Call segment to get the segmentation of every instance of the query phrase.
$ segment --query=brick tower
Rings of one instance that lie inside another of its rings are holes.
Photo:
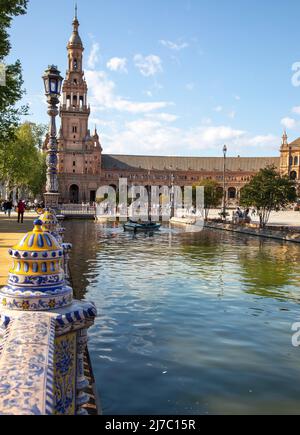
[[[93,135],[91,135],[88,124],[89,120],[90,110],[87,99],[88,87],[84,76],[83,63],[83,57],[84,47],[78,31],[79,27],[79,22],[77,16],[77,6],[73,23],[73,31],[67,46],[68,56],[68,68],[63,86],[62,95],[62,103],[60,108],[61,126],[58,139],[59,145],[59,163],[58,172],[61,201],[65,203],[72,203],[91,202],[95,201],[95,194],[99,184],[101,173],[101,158],[102,150],[96,128]]]

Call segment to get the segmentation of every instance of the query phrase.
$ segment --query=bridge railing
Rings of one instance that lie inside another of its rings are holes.
[[[94,206],[89,205],[69,204],[64,204],[59,206],[59,214],[64,215],[86,215],[95,216],[96,214],[96,207]]]

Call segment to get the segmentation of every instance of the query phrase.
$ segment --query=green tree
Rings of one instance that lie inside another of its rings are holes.
[[[20,121],[20,117],[27,113],[28,107],[26,106],[16,107],[16,105],[21,99],[24,94],[21,64],[19,60],[14,63],[15,64],[7,65],[5,74],[6,82],[4,86],[0,86],[0,148],[5,141],[12,137]],[[0,64],[4,65],[4,60],[9,53],[11,48],[8,31],[11,25],[12,19],[17,16],[25,14],[28,1],[26,0],[0,0]]]
[[[8,192],[16,188],[21,188],[29,191],[34,195],[41,193],[46,180],[46,166],[45,157],[39,148],[42,138],[44,132],[46,127],[29,123],[23,123],[17,130],[13,138],[6,142],[4,146],[0,150],[0,179],[5,184]]]
[[[243,207],[252,207],[256,208],[260,221],[260,227],[263,228],[267,225],[272,211],[277,211],[296,201],[297,197],[296,190],[296,182],[285,176],[281,176],[277,171],[276,168],[272,166],[261,170],[257,175],[253,177],[249,184],[248,184],[242,188],[240,202]]]
[[[193,186],[194,188],[194,194],[195,192],[196,187],[204,187],[204,201],[205,219],[207,222],[211,209],[216,208],[220,205],[221,200],[223,196],[222,190],[220,189],[220,185],[214,180],[203,180],[198,184]]]

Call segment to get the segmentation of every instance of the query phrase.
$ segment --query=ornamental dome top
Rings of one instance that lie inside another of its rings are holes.
[[[42,227],[43,223],[41,220],[35,220],[34,223],[34,230],[26,234],[20,242],[9,251],[10,255],[15,258],[35,258],[34,253],[48,253],[52,257],[62,257],[63,255],[62,249],[57,240],[48,232],[44,232]]]
[[[34,222],[34,230],[26,234],[18,244],[8,251],[13,260],[13,265],[9,272],[8,285],[0,290],[0,305],[8,310],[31,311],[45,311],[63,308],[71,304],[73,299],[73,293],[71,288],[66,285],[63,267],[63,249],[57,240],[51,233],[43,231],[43,222],[39,219]]]

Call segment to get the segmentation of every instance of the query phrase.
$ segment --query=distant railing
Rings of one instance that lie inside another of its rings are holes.
[[[60,206],[59,210],[59,214],[64,215],[75,215],[73,216],[79,215],[77,216],[82,215],[95,216],[96,214],[96,207],[94,206],[89,205],[69,204],[64,204]]]

